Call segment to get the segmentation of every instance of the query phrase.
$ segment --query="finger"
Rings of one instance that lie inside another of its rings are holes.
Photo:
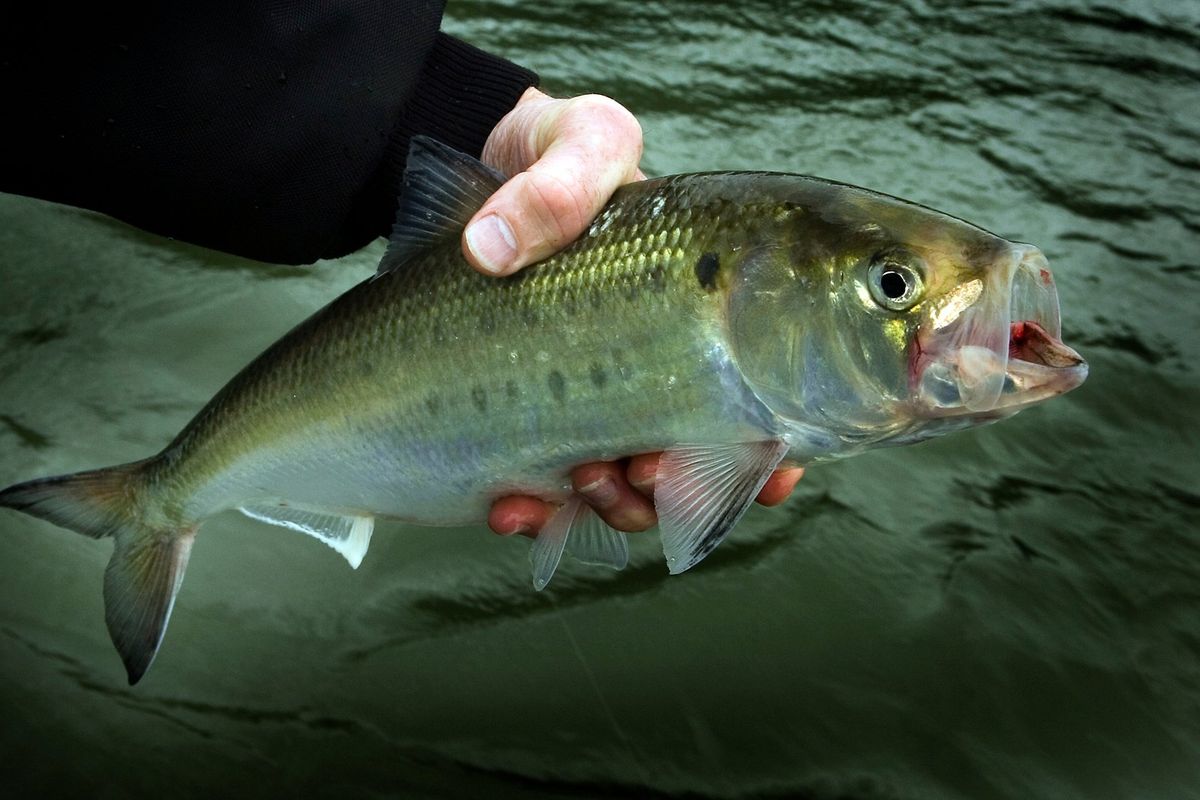
[[[504,275],[542,259],[563,248],[582,233],[619,185],[634,180],[642,147],[641,128],[631,113],[610,99],[590,94],[544,107],[531,132],[532,149],[541,156],[524,171],[509,179],[479,210],[468,225],[463,238],[464,255],[473,266],[487,274]]]
[[[787,467],[776,470],[764,485],[757,496],[756,500],[760,505],[771,506],[779,505],[787,499],[804,473],[804,469],[800,467]]]
[[[756,499],[762,505],[771,506],[780,504],[788,498],[805,471],[800,467],[784,467],[773,473],[761,490]],[[630,485],[649,498],[653,498],[658,466],[661,453],[651,453],[631,457],[626,475]]]
[[[573,470],[571,476],[573,486],[611,527],[621,531],[634,532],[646,530],[656,524],[657,518],[652,503],[627,483],[623,466],[613,462],[599,462],[580,466]]]
[[[635,456],[630,459],[626,474],[630,485],[649,498],[653,498],[656,477],[661,453],[651,453]]]
[[[491,507],[488,518],[488,525],[494,532],[503,536],[519,534],[533,539],[558,508],[553,504],[533,497],[521,496],[509,496],[497,500]]]

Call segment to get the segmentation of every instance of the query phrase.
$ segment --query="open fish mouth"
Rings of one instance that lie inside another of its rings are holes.
[[[912,372],[918,400],[927,412],[940,416],[1010,412],[1073,389],[1084,381],[1089,371],[1085,359],[1061,341],[1061,323],[1057,291],[1045,258],[1037,247],[1020,244],[1013,247],[1011,264],[994,269],[983,286],[976,280],[947,296],[918,337]]]

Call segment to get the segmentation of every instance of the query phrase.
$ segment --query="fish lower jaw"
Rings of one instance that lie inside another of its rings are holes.
[[[1004,391],[995,407],[1000,410],[1017,410],[1067,392],[1079,386],[1085,381],[1088,374],[1088,364],[1082,362],[1065,368],[1023,361],[1011,361],[1007,371]]]
[[[1088,374],[1088,364],[1074,350],[1058,342],[1051,346],[1011,348],[1007,360],[997,359],[989,350],[981,354],[970,351],[983,348],[962,348],[960,352],[932,363],[923,373],[917,389],[917,405],[929,416],[989,415],[1004,416],[1074,389],[1084,382]]]
[[[1002,409],[1017,409],[1065,393],[1081,385],[1088,375],[1088,365],[1082,356],[1036,321],[1017,321],[1010,325],[1010,338],[1004,385],[996,407]]]

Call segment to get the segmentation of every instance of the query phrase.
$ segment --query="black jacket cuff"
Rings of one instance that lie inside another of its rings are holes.
[[[503,116],[511,110],[527,88],[538,84],[538,76],[531,71],[439,31],[418,83],[418,90],[405,106],[401,123],[393,133],[388,147],[388,166],[392,187],[398,193],[411,137],[418,134],[428,135],[478,158],[491,131]]]

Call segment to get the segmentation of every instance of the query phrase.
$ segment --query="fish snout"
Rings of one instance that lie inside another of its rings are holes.
[[[990,291],[944,330],[935,330],[919,342],[918,352],[924,357],[923,369],[915,374],[919,404],[936,416],[1000,412],[1004,415],[1078,387],[1086,378],[1089,366],[1080,354],[1061,341],[1061,319],[1057,289],[1043,253],[1033,245],[1014,245],[1009,268],[993,274]]]

